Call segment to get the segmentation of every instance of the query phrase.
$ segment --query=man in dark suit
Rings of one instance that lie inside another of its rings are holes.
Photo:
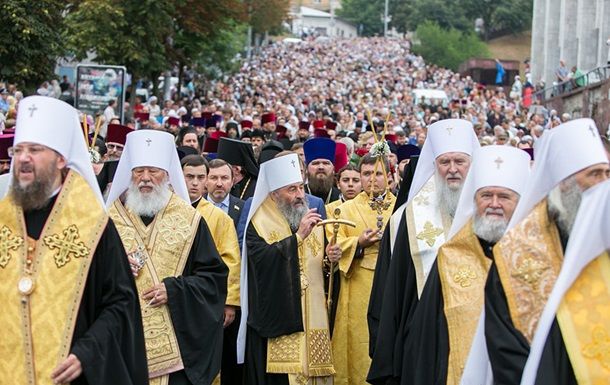
[[[244,201],[230,194],[231,188],[233,184],[233,174],[232,167],[225,161],[221,159],[215,159],[209,162],[209,170],[206,182],[206,188],[207,190],[206,199],[213,204],[222,210],[232,218],[236,229],[238,224],[241,213],[244,203]]]

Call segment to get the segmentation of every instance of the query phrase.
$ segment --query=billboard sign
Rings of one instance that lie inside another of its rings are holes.
[[[79,110],[95,117],[98,114],[102,114],[111,99],[116,99],[115,111],[116,115],[120,117],[122,124],[124,121],[124,110],[126,68],[122,66],[98,65],[78,65],[76,68],[76,90],[75,107]]]

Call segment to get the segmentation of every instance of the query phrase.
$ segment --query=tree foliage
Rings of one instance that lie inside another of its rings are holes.
[[[533,0],[460,0],[466,13],[472,15],[474,20],[479,17],[483,19],[485,23],[485,28],[484,35],[486,40],[496,37],[511,33],[516,33],[531,28],[533,5]]]
[[[483,18],[486,27],[483,36],[487,39],[505,34],[518,32],[530,28],[533,0],[389,0],[390,27],[394,27],[398,32],[403,33],[416,30],[420,24],[429,21],[435,22],[443,28],[449,29],[453,28],[465,32],[473,32],[476,18]],[[383,23],[384,0],[342,0],[342,7],[338,12],[339,16],[357,25],[363,25],[362,35],[369,36],[383,33]]]
[[[1,0],[0,5],[0,36],[4,36],[4,41],[0,46],[0,79],[8,80],[29,91],[35,90],[40,83],[53,77],[54,70],[57,57],[62,53],[63,46],[60,32],[63,16],[64,2],[56,0],[38,0],[34,6],[31,1],[19,0]]]
[[[383,28],[384,0],[343,0],[341,3],[341,8],[337,10],[337,15],[342,18],[354,24],[358,27],[360,36],[371,36],[383,34]]]
[[[462,32],[456,29],[443,29],[437,23],[430,21],[426,21],[417,28],[416,33],[417,43],[413,45],[413,50],[416,54],[420,55],[428,62],[435,64],[439,66],[457,70],[460,64],[466,60],[473,57],[491,57],[487,47],[475,34]]]
[[[290,0],[245,0],[245,10],[248,17],[248,22],[252,27],[254,33],[262,34],[268,32],[273,31],[278,29],[287,16],[290,4]]]

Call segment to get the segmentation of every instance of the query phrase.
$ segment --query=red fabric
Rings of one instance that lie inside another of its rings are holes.
[[[344,143],[340,142],[336,142],[335,153],[335,163],[334,161],[335,172],[339,172],[338,171],[349,163],[349,161],[347,153],[347,147]]]
[[[267,114],[263,114],[261,118],[261,122],[262,124],[271,123],[275,123],[276,121],[276,117],[274,113],[265,113]]]
[[[322,120],[314,120],[313,125],[314,129],[321,129],[325,128],[325,122]]]
[[[106,142],[109,143],[116,143],[120,144],[125,145],[126,141],[126,135],[135,130],[127,126],[116,124],[109,124],[107,129]]]

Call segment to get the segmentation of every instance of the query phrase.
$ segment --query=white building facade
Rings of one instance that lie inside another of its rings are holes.
[[[342,38],[352,38],[357,36],[357,28],[350,23],[338,18],[333,14],[308,7],[300,6],[297,13],[292,13],[292,33],[300,37],[304,33],[314,33],[324,36]]]
[[[564,61],[568,70],[575,66],[584,73],[598,67],[605,66],[610,60],[610,0],[534,0],[533,11],[531,57],[531,68],[532,78],[534,82],[544,81],[548,87],[557,79],[555,72],[559,66],[560,59]]]

